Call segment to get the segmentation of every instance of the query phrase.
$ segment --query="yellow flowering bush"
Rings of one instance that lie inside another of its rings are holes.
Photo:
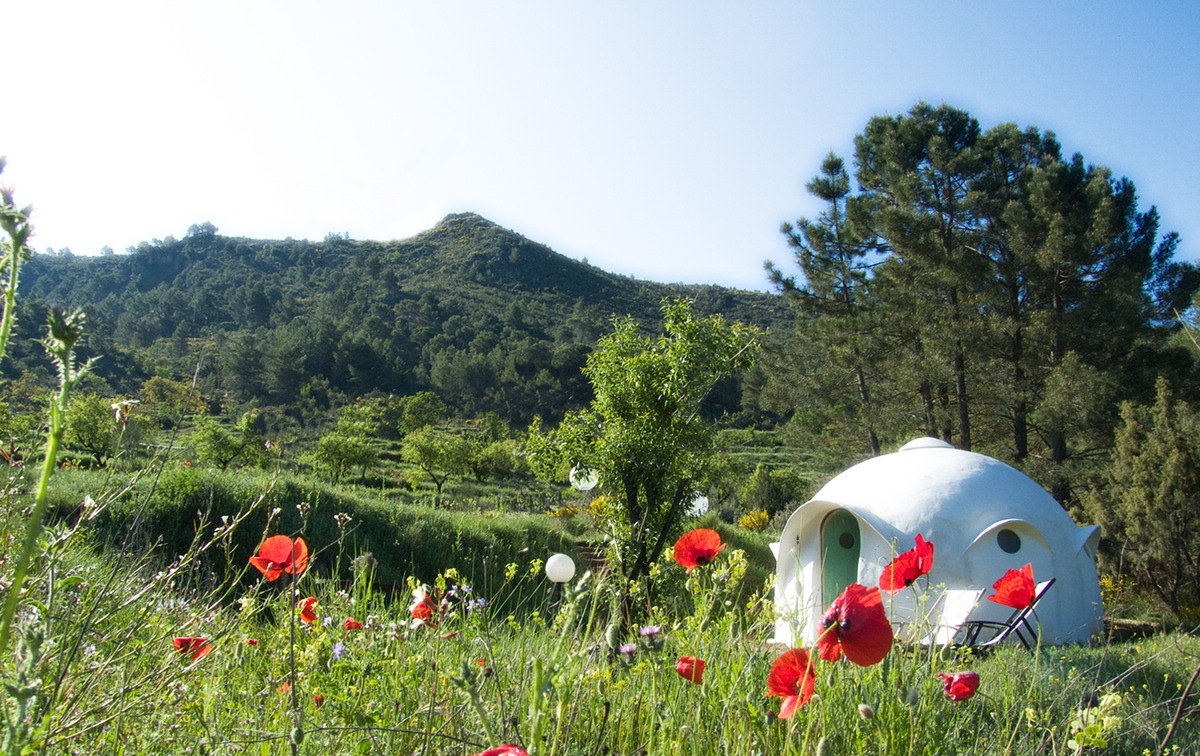
[[[754,509],[749,512],[738,519],[737,524],[744,529],[754,531],[761,531],[768,525],[770,518],[765,509]]]

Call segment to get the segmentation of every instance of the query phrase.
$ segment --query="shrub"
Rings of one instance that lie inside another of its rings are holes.
[[[766,511],[769,517],[785,510],[791,502],[802,499],[809,486],[809,482],[790,468],[772,469],[760,463],[738,492],[737,497],[740,504],[749,510],[761,509]]]
[[[744,529],[754,531],[761,531],[770,523],[770,517],[765,509],[754,509],[738,519],[738,526]]]

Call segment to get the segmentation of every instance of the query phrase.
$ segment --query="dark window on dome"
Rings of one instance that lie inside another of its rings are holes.
[[[844,532],[840,534],[838,541],[841,547],[848,550],[854,547],[855,543],[855,537],[850,533]]]
[[[1021,547],[1021,540],[1019,535],[1012,530],[1005,528],[997,532],[997,542],[1002,551],[1011,554],[1017,553]]]

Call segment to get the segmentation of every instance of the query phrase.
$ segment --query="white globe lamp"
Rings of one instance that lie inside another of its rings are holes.
[[[586,492],[596,487],[598,483],[598,477],[595,471],[577,466],[570,471],[569,478],[571,484],[577,491]]]
[[[557,553],[550,556],[545,563],[545,571],[548,579],[552,582],[558,584],[562,584],[568,582],[574,577],[576,570],[576,566],[572,559],[567,554]]]

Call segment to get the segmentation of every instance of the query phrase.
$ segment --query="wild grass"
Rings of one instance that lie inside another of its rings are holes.
[[[425,586],[440,607],[430,623],[415,622],[405,595],[381,589],[372,560],[351,552],[316,557],[355,564],[348,582],[313,569],[269,583],[245,566],[238,578],[217,584],[196,567],[232,546],[235,532],[250,521],[243,515],[209,530],[164,569],[159,555],[96,553],[87,514],[74,523],[62,522],[45,530],[14,627],[17,649],[4,671],[8,753],[395,753],[472,754],[503,742],[522,744],[532,754],[797,754],[824,753],[950,754],[1185,753],[1200,740],[1195,690],[1186,690],[1200,655],[1200,639],[1181,632],[1084,647],[1005,648],[982,659],[965,652],[898,645],[875,667],[817,663],[817,694],[792,720],[778,720],[778,700],[765,697],[767,672],[781,649],[772,644],[774,613],[764,593],[741,594],[738,579],[748,565],[744,551],[734,548],[689,575],[668,559],[656,567],[665,586],[676,586],[675,600],[657,602],[649,620],[660,628],[658,635],[619,637],[609,618],[605,575],[589,574],[560,587],[545,580],[540,554],[497,568],[497,581],[486,594],[453,569],[444,570]],[[975,698],[955,704],[944,695],[937,672],[977,671],[983,681]],[[687,681],[674,668],[684,655],[707,660],[701,685]],[[302,622],[294,603],[309,596],[316,598],[316,621]],[[176,650],[174,638],[202,638],[211,651],[195,659],[194,647]],[[275,530],[278,514],[257,535]]]

